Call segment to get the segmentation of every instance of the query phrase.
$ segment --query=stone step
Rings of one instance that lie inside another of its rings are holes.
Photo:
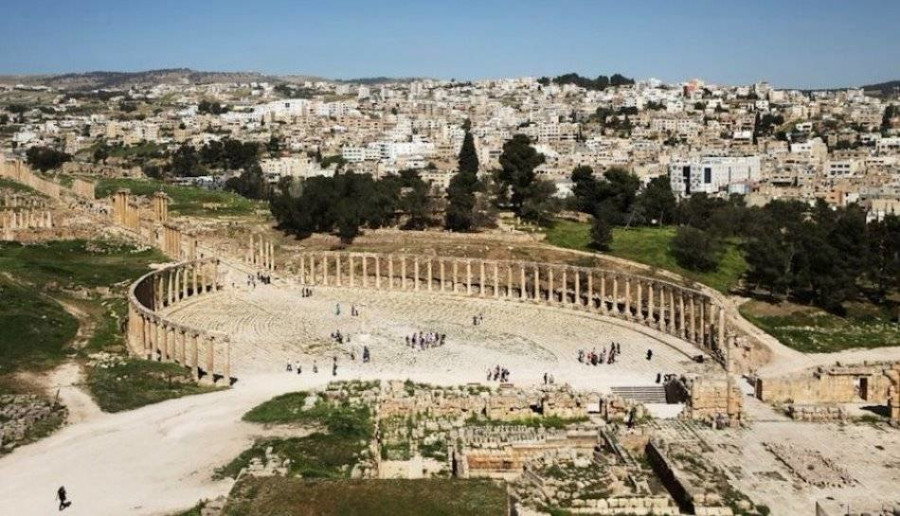
[[[612,393],[623,398],[632,400],[643,404],[654,403],[664,404],[667,403],[665,388],[660,385],[654,385],[650,386],[620,386],[611,388]]]

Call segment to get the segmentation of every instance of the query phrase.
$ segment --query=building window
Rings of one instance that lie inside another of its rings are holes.
[[[704,167],[704,182],[705,184],[709,184],[711,183],[712,175],[712,170],[710,167],[706,167],[705,169]]]

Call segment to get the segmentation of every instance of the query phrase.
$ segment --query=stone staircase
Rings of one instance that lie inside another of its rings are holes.
[[[612,387],[611,390],[614,395],[640,403],[645,404],[663,404],[667,403],[665,388],[661,385],[651,385],[649,386],[626,386]]]

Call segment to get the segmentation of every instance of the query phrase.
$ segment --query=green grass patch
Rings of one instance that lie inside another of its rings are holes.
[[[130,244],[107,241],[83,240],[59,240],[27,245],[16,242],[0,242],[0,272],[6,272],[17,278],[37,286],[45,286],[52,283],[61,286],[93,287],[108,286],[133,281],[146,272],[150,263],[169,261],[159,250],[148,248],[139,249]]]
[[[533,417],[510,420],[498,420],[472,417],[467,420],[466,424],[472,426],[523,426],[536,428],[540,427],[558,429],[562,429],[572,424],[583,423],[589,421],[589,418],[585,417],[563,418],[558,416],[540,417]]]
[[[268,424],[290,424],[313,425],[326,427],[331,433],[358,439],[370,439],[374,431],[369,407],[362,405],[353,406],[346,402],[338,405],[320,400],[312,407],[306,410],[301,410],[308,395],[305,391],[281,395],[253,408],[243,416],[243,421]]]
[[[33,288],[19,285],[0,275],[0,357],[0,373],[4,374],[21,369],[43,369],[59,363],[65,356],[67,343],[76,335],[78,328],[78,321],[64,310],[61,305]]]
[[[93,302],[94,308],[98,313],[97,322],[94,333],[88,342],[83,351],[87,353],[91,353],[103,351],[107,352],[124,351],[125,337],[122,327],[127,318],[127,302],[125,298],[113,298],[102,301]]]
[[[92,367],[88,375],[88,384],[94,398],[101,409],[107,412],[120,412],[171,399],[218,390],[214,387],[199,385],[193,380],[188,370],[180,365],[136,359],[132,359],[119,364],[102,367]]]
[[[267,204],[250,200],[231,192],[207,190],[199,187],[168,184],[161,181],[148,179],[105,178],[99,180],[96,185],[96,194],[98,198],[108,197],[118,190],[124,188],[129,189],[134,195],[151,196],[161,190],[171,198],[170,210],[174,213],[193,216],[232,215],[230,216],[249,215],[258,209],[266,209]]]
[[[750,301],[740,306],[740,312],[745,318],[789,347],[805,353],[827,353],[856,348],[874,348],[899,345],[900,341],[900,324],[892,322],[887,309],[880,309],[871,305],[866,310],[858,307],[848,310],[848,315],[844,317],[839,316],[811,307],[803,307],[786,303],[775,305],[761,301]]]
[[[694,272],[679,266],[670,250],[670,244],[675,234],[675,227],[667,227],[655,227],[613,228],[613,241],[608,254],[658,268],[671,271],[691,280],[701,283],[725,293],[736,285],[747,269],[747,264],[737,241],[727,241],[717,270],[705,273]],[[559,220],[545,232],[548,243],[560,247],[590,252],[590,223],[565,220]]]
[[[229,463],[215,472],[215,478],[231,477],[235,479],[242,469],[248,466],[252,458],[264,458],[267,447],[273,447],[273,452],[282,457],[290,459],[290,474],[301,475],[305,478],[348,478],[352,467],[356,464],[361,453],[366,449],[367,441],[344,435],[315,433],[305,437],[268,439],[260,440]]]
[[[298,516],[302,515],[379,516],[503,516],[508,514],[508,498],[504,484],[488,480],[434,479],[410,480],[330,480],[310,481],[302,479],[277,477],[263,478],[246,477],[234,487],[224,513],[227,516]]]

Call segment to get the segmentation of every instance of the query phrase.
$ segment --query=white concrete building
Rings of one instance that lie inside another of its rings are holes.
[[[739,191],[738,185],[745,185],[758,181],[760,177],[760,161],[758,156],[746,157],[703,157],[698,160],[680,161],[669,164],[669,173],[671,188],[676,195],[687,196],[699,192],[710,194],[731,191]]]

